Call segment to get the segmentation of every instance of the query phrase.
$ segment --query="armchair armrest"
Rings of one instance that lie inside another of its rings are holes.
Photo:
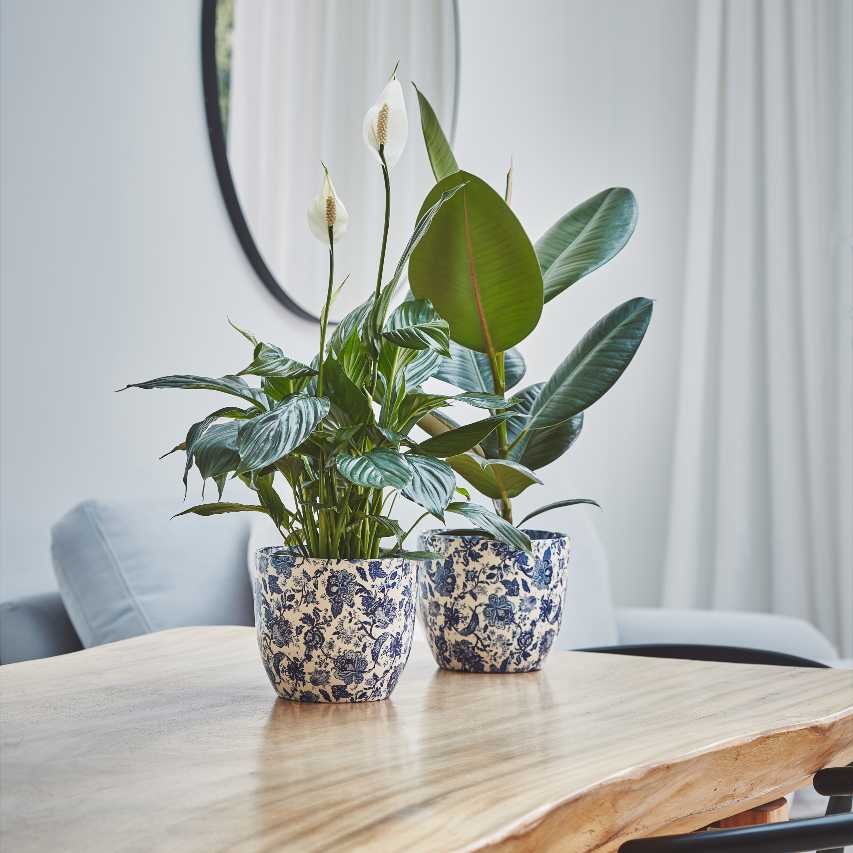
[[[837,651],[826,637],[816,628],[805,620],[774,614],[747,612],[652,608],[617,608],[616,617],[620,644],[666,643],[722,645],[761,649],[785,653],[832,664],[838,657]]]

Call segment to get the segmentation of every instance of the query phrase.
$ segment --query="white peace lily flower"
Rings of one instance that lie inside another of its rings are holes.
[[[408,121],[405,101],[401,85],[394,75],[384,88],[378,102],[369,109],[364,118],[363,127],[364,141],[379,161],[379,146],[384,145],[383,152],[388,168],[394,166],[399,159],[407,142],[408,132]]]
[[[313,200],[308,209],[308,220],[311,231],[320,240],[324,243],[328,243],[328,229],[331,225],[334,242],[341,238],[346,232],[349,218],[348,213],[343,203],[337,195],[328,171],[324,164],[324,181],[321,193]]]

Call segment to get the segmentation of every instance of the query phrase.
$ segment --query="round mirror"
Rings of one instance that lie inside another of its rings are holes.
[[[399,62],[398,76],[405,88],[409,118],[409,141],[403,156],[391,171],[391,219],[386,270],[393,268],[414,226],[419,206],[433,182],[420,132],[419,111],[411,80],[426,94],[452,139],[459,77],[457,8],[452,0],[204,0],[202,16],[202,62],[208,129],[219,182],[229,214],[243,249],[262,282],[281,303],[304,319],[317,320],[325,297],[327,251],[309,232],[305,211],[322,186],[321,160],[327,163],[338,193],[350,213],[349,231],[336,248],[336,269],[350,276],[331,313],[338,318],[367,298],[375,282],[384,213],[384,186],[379,166],[362,141],[362,120]]]

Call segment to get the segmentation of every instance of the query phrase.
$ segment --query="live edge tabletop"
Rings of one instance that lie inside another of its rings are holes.
[[[166,631],[60,657],[1,668],[0,847],[5,851],[72,851],[369,850],[392,851],[524,850],[613,851],[627,838],[695,829],[775,798],[802,785],[817,768],[853,761],[853,672],[692,662],[555,651],[540,673],[502,675],[459,674],[437,670],[424,643],[418,642],[396,692],[389,701],[354,705],[307,705],[276,699],[259,661],[253,628],[219,627]]]

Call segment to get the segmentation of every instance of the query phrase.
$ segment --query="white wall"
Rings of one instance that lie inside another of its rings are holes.
[[[83,497],[160,497],[180,503],[180,460],[155,461],[211,403],[202,392],[112,392],[125,383],[171,372],[221,373],[234,369],[246,357],[245,344],[224,325],[226,315],[283,345],[296,358],[308,358],[316,346],[316,330],[284,312],[257,281],[236,242],[220,198],[206,138],[198,54],[199,4],[194,0],[79,0],[3,0],[0,10],[2,90],[0,94],[0,286],[0,370],[0,598],[52,587],[48,527]],[[571,454],[544,472],[548,485],[524,503],[537,504],[567,494],[596,496],[607,509],[598,518],[612,562],[617,598],[640,603],[656,601],[666,515],[690,119],[693,6],[673,0],[514,3],[509,0],[463,0],[462,96],[457,151],[461,164],[498,184],[510,154],[516,159],[515,207],[534,237],[571,205],[610,184],[632,186],[640,200],[640,225],[631,246],[611,264],[550,305],[542,326],[525,346],[532,378],[542,378],[591,323],[622,299],[641,294],[658,299],[648,340],[622,382],[588,416],[586,431]],[[407,156],[423,156],[418,142]]]

